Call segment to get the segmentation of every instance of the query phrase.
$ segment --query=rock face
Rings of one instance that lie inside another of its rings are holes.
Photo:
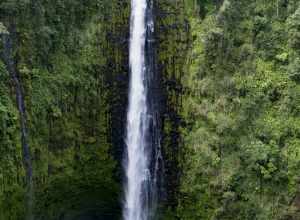
[[[0,6],[1,16],[4,26],[15,26],[16,35],[9,35],[12,44],[9,59],[1,59],[0,75],[1,79],[1,116],[0,197],[0,219],[25,219],[25,200],[27,180],[31,173],[34,186],[34,213],[37,219],[72,219],[91,209],[96,216],[108,215],[110,220],[120,215],[119,201],[120,191],[119,182],[120,178],[118,164],[122,156],[119,150],[123,148],[123,130],[127,99],[127,73],[128,3],[122,1],[98,2],[93,1],[82,4],[77,1],[55,1],[51,3],[20,1],[14,3],[3,1]],[[8,62],[15,63],[13,67],[19,74],[18,81],[22,86],[22,97],[15,102],[15,97],[21,97],[14,76],[11,81],[8,74],[15,74]],[[7,52],[7,39],[2,38],[0,52]],[[24,131],[24,118],[27,118],[28,137]],[[28,172],[30,163],[32,163],[32,172]]]
[[[15,68],[19,75],[18,79],[22,87],[23,113],[18,115],[19,103],[14,100],[19,91],[14,87],[15,82],[9,78],[10,69],[5,59],[0,60],[0,116],[1,121],[0,143],[1,147],[0,166],[0,219],[22,219],[25,215],[26,178],[30,166],[34,190],[33,208],[36,219],[92,219],[107,213],[109,219],[118,218],[120,214],[120,207],[122,171],[121,166],[123,157],[128,91],[128,50],[130,2],[118,0],[108,1],[56,1],[49,3],[45,1],[36,2],[23,0],[14,2],[8,1],[1,2],[0,9],[1,34],[6,26],[15,26],[15,34],[11,36],[12,48],[11,61],[15,63]],[[153,36],[153,51],[147,51],[157,58],[151,61],[156,74],[152,76],[156,83],[150,89],[152,94],[151,108],[157,112],[157,129],[151,133],[159,132],[161,147],[166,161],[165,182],[158,183],[164,188],[164,203],[172,201],[175,195],[174,187],[178,182],[178,173],[176,172],[179,135],[179,108],[175,107],[179,102],[181,66],[177,52],[183,53],[186,36],[183,32],[184,22],[181,9],[182,3],[173,4],[162,1],[154,1],[155,36]],[[23,129],[22,117],[27,118],[28,148],[24,151],[24,135],[19,134]],[[0,48],[1,52],[5,51],[6,41],[2,39]]]

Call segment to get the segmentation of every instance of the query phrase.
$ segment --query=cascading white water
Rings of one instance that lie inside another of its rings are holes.
[[[127,181],[125,192],[125,201],[123,213],[124,220],[145,220],[149,219],[149,211],[147,205],[147,196],[149,195],[148,184],[150,180],[150,161],[147,148],[147,134],[149,126],[147,99],[147,92],[145,76],[146,71],[145,60],[145,51],[147,23],[146,20],[147,4],[147,0],[131,0],[131,24],[130,47],[130,58],[129,56],[131,74],[129,96],[129,104],[127,116],[127,136],[126,140],[127,150],[127,158],[125,166]]]

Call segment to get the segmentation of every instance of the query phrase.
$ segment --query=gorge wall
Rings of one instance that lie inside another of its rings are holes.
[[[12,42],[12,57],[24,98],[28,128],[28,139],[33,170],[34,200],[34,219],[75,219],[87,216],[105,217],[109,219],[120,218],[120,206],[122,198],[122,171],[121,167],[123,154],[128,91],[128,50],[130,1],[58,1],[1,1],[0,8],[1,34],[9,36]],[[179,108],[175,106],[180,102],[178,97],[182,58],[174,54],[185,48],[187,34],[180,29],[188,30],[184,20],[182,2],[156,1],[154,5],[155,17],[155,41],[157,79],[161,83],[157,85],[155,97],[159,99],[160,125],[164,131],[162,139],[166,161],[166,193],[163,200],[168,204],[175,199],[175,183],[178,187],[179,181],[175,166],[177,166],[177,146],[179,138]],[[21,126],[15,97],[16,91],[13,83],[9,76],[10,72],[3,59],[1,63],[1,136],[0,179],[0,219],[12,220],[24,218],[26,211],[26,169],[23,165],[22,144],[20,133]],[[9,26],[15,26],[15,34],[9,33]],[[5,42],[1,40],[1,51]],[[177,14],[181,15],[179,20]]]
[[[152,89],[160,116],[161,142],[164,164],[162,196],[159,209],[161,219],[192,219],[299,220],[300,201],[299,186],[300,152],[300,102],[299,98],[300,6],[298,0],[155,0],[154,5],[154,46],[157,83]],[[118,0],[52,0],[1,0],[0,5],[0,35],[9,36],[12,41],[12,57],[24,99],[33,174],[34,194],[33,208],[35,220],[120,219],[121,213],[123,172],[122,168],[128,96],[128,52],[130,1]],[[0,65],[0,220],[24,220],[26,209],[26,168],[23,162],[20,116],[16,98],[16,89],[5,60],[1,56]],[[0,53],[4,51],[4,41],[0,38]]]
[[[109,219],[119,218],[120,214],[120,173],[117,164],[122,146],[123,118],[119,115],[124,115],[126,108],[127,84],[127,48],[129,3],[122,1],[85,1],[84,3],[77,1],[2,1],[0,5],[1,17],[4,27],[15,26],[16,35],[9,34],[12,40],[14,65],[22,88],[28,125],[28,139],[33,166],[34,202],[34,219],[73,219],[77,216],[105,216]],[[10,78],[5,63],[1,61],[1,127],[1,186],[0,219],[24,219],[26,208],[25,194],[26,188],[25,174],[22,155],[19,116],[14,96],[16,91]]]

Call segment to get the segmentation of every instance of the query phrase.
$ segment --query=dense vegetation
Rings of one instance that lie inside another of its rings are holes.
[[[180,164],[183,171],[181,182],[178,210],[178,218],[183,219],[266,219],[299,219],[300,137],[300,107],[299,62],[300,6],[298,1],[250,1],[226,0],[220,5],[211,2],[199,1],[204,10],[191,11],[190,19],[192,42],[190,53],[186,66],[187,70],[183,80],[187,95],[183,105],[183,115],[187,120],[187,124],[183,131],[184,138]]]
[[[125,47],[123,42],[127,37],[127,30],[128,4],[122,1],[26,1],[18,1],[5,0],[0,3],[1,30],[3,36],[8,33],[13,42],[13,57],[18,76],[22,84],[25,102],[29,137],[28,141],[30,146],[33,170],[34,198],[34,215],[39,219],[46,219],[71,218],[79,211],[98,209],[102,214],[111,211],[115,216],[119,216],[119,208],[118,199],[120,190],[116,175],[116,163],[112,158],[112,143],[113,110],[122,104],[118,99],[118,88],[122,88],[115,80],[127,74],[122,68],[127,62],[127,55],[122,55]],[[15,86],[4,64],[5,57],[3,53],[0,71],[1,83],[0,114],[1,121],[0,144],[1,148],[0,163],[0,219],[6,220],[13,219],[24,219],[26,208],[26,178],[23,164],[19,116],[15,95]]]
[[[300,219],[300,56],[300,1],[294,0],[156,0],[155,5],[156,70],[160,79],[157,85],[156,97],[160,99],[162,145],[165,163],[164,195],[162,219],[267,220],[295,220]],[[20,83],[24,100],[33,177],[33,217],[43,220],[74,219],[91,215],[111,219],[120,218],[121,184],[122,177],[121,170],[128,81],[128,42],[130,1],[118,0],[0,0],[0,220],[23,220],[28,213],[28,181],[21,132],[22,127],[20,109],[16,100],[17,88],[7,61],[11,59]],[[12,43],[10,58],[5,52],[7,37]]]

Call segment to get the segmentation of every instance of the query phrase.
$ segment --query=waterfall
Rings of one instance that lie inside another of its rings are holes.
[[[125,194],[125,201],[123,211],[123,218],[126,220],[146,220],[153,219],[155,215],[155,209],[157,202],[158,183],[160,183],[158,172],[161,166],[162,157],[160,151],[158,121],[159,114],[156,108],[155,101],[151,93],[154,81],[154,58],[153,39],[154,25],[152,13],[153,5],[152,0],[131,0],[131,16],[129,61],[130,63],[130,74],[129,103],[127,117],[127,121],[126,154],[124,167],[126,175]]]
[[[26,200],[26,220],[34,220],[33,209],[33,196],[34,198],[33,186],[32,165],[29,145],[28,142],[28,136],[27,125],[26,112],[22,87],[21,83],[18,76],[16,68],[16,64],[13,58],[13,47],[12,40],[10,35],[15,32],[11,31],[11,33],[6,33],[1,35],[3,43],[3,52],[2,56],[15,88],[16,96],[16,102],[20,117],[21,142],[22,146],[23,154],[23,160],[24,166],[26,173],[26,183],[27,187]]]

